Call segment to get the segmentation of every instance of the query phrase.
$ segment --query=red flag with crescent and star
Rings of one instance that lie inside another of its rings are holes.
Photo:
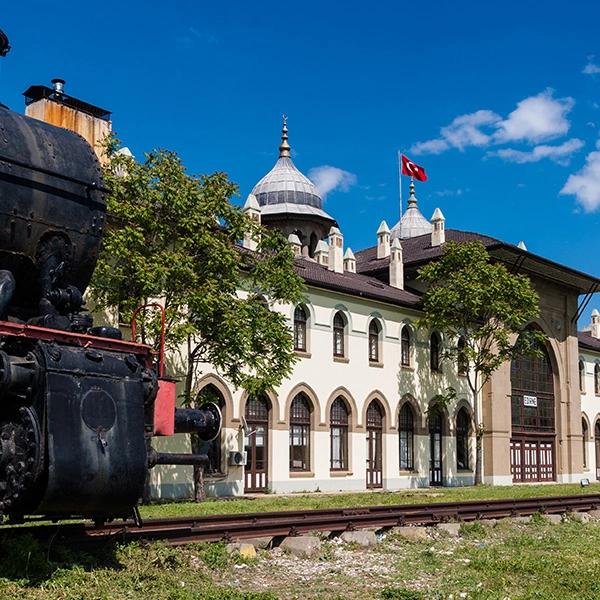
[[[418,165],[412,161],[406,156],[402,154],[401,157],[401,173],[408,176],[412,177],[417,180],[423,182],[427,181],[427,176],[425,172],[424,168]]]

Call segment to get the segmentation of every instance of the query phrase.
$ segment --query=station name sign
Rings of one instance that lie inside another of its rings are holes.
[[[524,406],[529,407],[537,407],[538,405],[538,401],[537,396],[525,395],[523,395],[523,402]]]

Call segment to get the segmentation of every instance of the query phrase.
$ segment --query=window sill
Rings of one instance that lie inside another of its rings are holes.
[[[430,369],[431,374],[437,375],[439,376],[443,375],[443,371],[439,369]]]
[[[399,472],[399,475],[402,476],[415,476],[418,474],[417,473],[414,469],[402,470],[402,468]]]
[[[384,366],[385,365],[381,362],[373,361],[369,361],[369,365],[370,367],[379,368],[383,368]]]
[[[314,472],[306,471],[290,471],[289,473],[289,477],[292,478],[314,478],[315,476]]]
[[[458,376],[465,379],[468,378],[468,374],[466,373],[458,373]]]
[[[474,472],[473,470],[468,468],[466,469],[458,469],[457,467],[457,473],[464,474],[474,474]]]
[[[310,352],[298,350],[294,350],[295,355],[300,357],[303,358],[311,358],[312,356],[312,354]]]
[[[334,356],[333,359],[334,362],[347,364],[348,362],[349,364],[349,358],[345,357],[342,357]]]
[[[414,371],[414,367],[410,365],[402,365],[401,363],[400,367],[402,370],[409,371]]]
[[[344,477],[353,476],[353,472],[352,471],[344,470],[330,470],[330,477]]]
[[[204,479],[207,480],[218,480],[225,479],[227,478],[227,474],[222,472],[217,472],[219,473],[204,474]]]

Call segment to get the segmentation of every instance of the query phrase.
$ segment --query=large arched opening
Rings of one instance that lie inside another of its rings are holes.
[[[555,443],[556,435],[554,371],[548,350],[543,346],[539,356],[523,356],[515,358],[511,364],[511,413],[512,427],[510,449],[512,478],[514,483],[551,481],[555,481],[556,465],[556,452]]]

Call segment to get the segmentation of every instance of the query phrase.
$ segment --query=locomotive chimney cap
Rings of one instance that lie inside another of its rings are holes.
[[[7,35],[0,29],[0,57],[3,57],[7,55],[11,48]]]
[[[60,78],[54,78],[50,81],[53,85],[54,91],[57,93],[62,93],[64,89],[64,86],[66,82],[64,79]]]

